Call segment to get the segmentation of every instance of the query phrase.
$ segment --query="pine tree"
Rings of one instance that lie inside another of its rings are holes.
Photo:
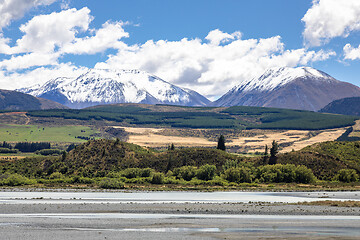
[[[225,139],[223,135],[220,135],[219,139],[218,140],[217,149],[219,149],[225,151],[226,149],[225,143]]]
[[[270,155],[269,164],[272,165],[276,164],[277,162],[278,146],[277,142],[274,140],[273,140],[271,149],[270,150]]]
[[[268,147],[269,146],[265,145],[265,149],[263,159],[263,163],[266,164],[267,164],[268,160],[269,160],[268,151]]]

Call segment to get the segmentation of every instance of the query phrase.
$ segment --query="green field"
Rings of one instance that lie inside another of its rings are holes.
[[[24,141],[33,142],[72,142],[77,143],[86,142],[86,140],[75,138],[75,136],[89,137],[93,137],[94,133],[95,134],[99,132],[87,126],[73,126],[45,127],[33,125],[2,125],[0,128],[0,141],[15,142],[20,142]]]
[[[78,110],[74,109],[31,111],[26,114],[31,117],[52,118],[73,119],[86,121],[99,120],[113,121],[123,123],[127,125],[152,127],[154,126],[184,128],[210,128],[223,129],[227,128],[236,129],[286,129],[309,130],[315,130],[335,128],[349,126],[354,124],[357,117],[332,114],[324,114],[315,112],[274,108],[252,107],[243,106],[223,108],[188,107],[161,105],[138,105],[123,104],[119,105],[107,105]]]

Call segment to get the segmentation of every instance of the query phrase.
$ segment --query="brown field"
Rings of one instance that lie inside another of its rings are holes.
[[[225,135],[228,149],[232,149],[236,152],[250,152],[263,151],[265,145],[270,146],[273,140],[277,141],[280,146],[281,152],[288,152],[293,150],[299,150],[307,146],[315,143],[336,140],[341,134],[345,132],[346,128],[341,128],[337,129],[333,129],[317,131],[287,130],[249,130],[235,131],[230,134],[228,129]],[[173,143],[177,147],[215,147],[217,144],[216,139],[221,131],[217,130],[209,130],[201,129],[191,130],[187,129],[183,131],[179,130],[168,131],[167,129],[155,128],[142,128],[124,127],[125,131],[129,133],[129,138],[128,142],[148,147],[157,148],[161,148],[166,147]]]

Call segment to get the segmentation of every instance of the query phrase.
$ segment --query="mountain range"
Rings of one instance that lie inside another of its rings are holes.
[[[210,103],[210,101],[198,93],[189,89],[181,88],[165,81],[155,76],[145,72],[136,70],[119,70],[97,69],[90,69],[89,71],[75,78],[69,78],[61,77],[50,80],[41,86],[37,85],[29,88],[25,88],[17,90],[25,93],[55,101],[71,108],[83,108],[103,104],[126,103],[161,104],[183,105],[190,106],[204,106]]]
[[[329,103],[335,100],[347,97],[355,97],[360,96],[360,88],[349,83],[340,81],[321,71],[308,67],[302,67],[294,68],[283,67],[279,68],[272,68],[265,71],[261,76],[245,81],[234,87],[211,105],[217,106],[253,106],[270,107],[294,109],[315,111],[319,110]]]
[[[323,72],[310,67],[291,68],[287,67],[269,68],[261,76],[242,81],[217,100],[212,102],[193,90],[178,87],[144,71],[134,70],[91,69],[87,72],[75,78],[60,77],[50,80],[43,85],[38,85],[17,90],[24,93],[58,102],[70,108],[81,108],[103,104],[126,103],[163,104],[190,106],[250,106],[271,107],[318,111],[332,101],[347,97],[360,97],[360,88],[349,83],[340,81]]]

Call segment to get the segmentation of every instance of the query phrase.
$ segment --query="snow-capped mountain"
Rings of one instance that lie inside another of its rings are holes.
[[[82,108],[102,104],[125,103],[162,104],[167,104],[193,106],[203,106],[211,102],[201,95],[194,91],[178,87],[146,72],[135,70],[120,70],[98,69],[92,69],[76,78],[69,78],[61,77],[51,80],[40,86],[36,86],[28,88],[18,89],[19,91],[58,102],[72,108]]]
[[[233,88],[211,105],[218,106],[251,106],[274,107],[296,109],[316,111],[322,108],[326,105],[334,100],[346,97],[351,97],[360,96],[360,88],[352,84],[340,81],[323,72],[310,67],[302,67],[294,68],[283,67],[279,68],[272,68],[265,71],[261,76],[248,80],[242,82]]]

